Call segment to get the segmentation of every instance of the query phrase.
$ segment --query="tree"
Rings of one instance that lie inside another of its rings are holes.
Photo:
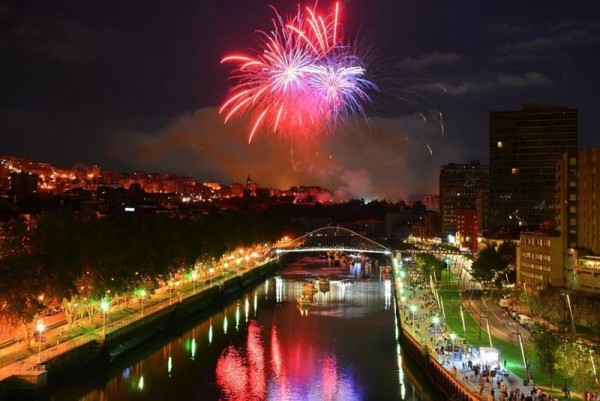
[[[505,241],[499,245],[497,251],[501,259],[504,263],[504,268],[508,268],[510,269],[516,267],[516,243],[512,241]]]
[[[441,273],[445,266],[445,264],[433,255],[429,253],[418,253],[415,259],[415,263],[421,271],[426,278],[432,275],[437,279],[439,276],[441,279]]]
[[[39,296],[43,294],[43,284],[36,272],[36,268],[32,264],[32,259],[25,253],[20,255],[12,254],[8,257],[0,259],[0,299],[0,314],[3,315],[3,320],[8,321],[9,325],[13,327],[21,326],[25,340],[24,345],[26,347],[33,334],[33,330],[30,331],[29,323],[42,312],[43,308],[42,298]]]
[[[595,378],[593,370],[592,358],[596,357],[590,349],[583,345],[564,338],[561,342],[557,349],[558,356],[557,361],[558,370],[566,380],[571,380],[581,389],[584,394]]]
[[[532,331],[533,336],[532,337],[534,348],[534,356],[539,367],[550,375],[551,381],[551,388],[554,388],[554,378],[559,360],[559,354],[557,351],[562,343],[561,339],[556,335],[547,330]]]
[[[0,302],[0,313],[3,317],[3,321],[8,322],[9,326],[14,327],[21,325],[25,341],[23,346],[27,345],[33,333],[30,329],[29,323],[43,311],[44,280],[40,270],[40,265],[31,255],[31,244],[29,228],[24,219],[18,218],[4,225],[2,231],[4,238],[2,245],[2,253],[0,257]]]
[[[489,283],[498,277],[498,273],[502,271],[506,266],[500,255],[494,247],[487,247],[479,251],[477,258],[472,265],[472,271],[473,278],[483,283]]]

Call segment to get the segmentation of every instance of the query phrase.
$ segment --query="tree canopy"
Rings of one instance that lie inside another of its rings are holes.
[[[253,215],[236,212],[216,213],[198,217],[169,216],[164,214],[146,213],[123,214],[100,217],[95,214],[79,213],[63,209],[44,213],[29,224],[19,218],[3,226],[3,245],[0,263],[0,322],[14,324],[30,322],[49,305],[71,300],[96,304],[109,294],[115,296],[134,291],[141,286],[151,291],[160,281],[183,268],[189,269],[199,261],[212,260],[239,246],[274,241],[288,229],[288,220],[285,216],[267,212]]]

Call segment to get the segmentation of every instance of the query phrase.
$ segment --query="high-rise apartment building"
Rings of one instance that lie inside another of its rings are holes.
[[[462,248],[468,248],[475,253],[478,251],[478,238],[479,232],[478,211],[474,209],[458,209],[456,212],[457,233],[456,238],[457,243]]]
[[[593,148],[595,149],[580,150],[578,161],[577,198],[577,247],[586,249],[590,251],[595,255],[600,255],[600,148]]]
[[[480,206],[481,194],[487,192],[488,188],[488,177],[489,173],[488,166],[480,164],[479,160],[475,160],[468,164],[462,164],[452,163],[444,165],[440,167],[439,183],[440,199],[440,209],[442,228],[442,234],[455,234],[457,230],[457,219],[456,214],[457,210],[466,209],[477,210]]]
[[[564,152],[576,152],[578,148],[578,110],[563,107],[541,104],[525,104],[520,111],[509,111],[491,112],[490,117],[489,171],[490,193],[490,211],[487,228],[494,230],[505,228],[512,230],[537,229],[541,226],[554,226],[556,214],[555,204],[556,194],[556,166]]]
[[[568,255],[567,249],[577,247],[578,240],[577,236],[578,228],[578,157],[577,153],[564,153],[556,168],[556,227],[561,234],[563,241],[563,254]]]

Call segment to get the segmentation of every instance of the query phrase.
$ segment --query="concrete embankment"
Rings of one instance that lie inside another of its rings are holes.
[[[480,397],[476,394],[459,379],[456,374],[446,369],[437,359],[432,353],[430,347],[428,347],[426,339],[419,335],[411,328],[406,327],[407,318],[406,313],[405,306],[400,298],[399,293],[402,287],[398,288],[398,280],[395,279],[396,284],[395,289],[395,294],[397,301],[397,317],[401,325],[402,347],[402,351],[429,379],[439,393],[444,395],[446,400],[459,401],[479,401]],[[398,271],[394,271],[394,276],[397,278]]]

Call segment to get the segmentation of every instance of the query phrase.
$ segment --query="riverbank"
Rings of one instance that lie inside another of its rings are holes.
[[[131,350],[169,330],[180,327],[199,315],[206,313],[269,276],[280,268],[280,259],[269,260],[249,270],[241,270],[231,274],[213,278],[204,282],[192,282],[183,284],[174,291],[167,289],[159,289],[142,303],[132,303],[110,313],[105,317],[96,318],[93,322],[85,322],[67,332],[65,325],[59,325],[44,333],[44,346],[24,348],[20,343],[3,349],[0,355],[0,399],[17,399],[10,395],[16,389],[33,388],[91,372],[111,362],[127,351]]]
[[[441,303],[432,289],[430,282],[422,276],[414,265],[404,269],[394,263],[395,288],[398,307],[398,314],[402,327],[403,349],[417,364],[436,386],[448,399],[469,401],[474,400],[502,400],[504,396],[537,393],[537,388],[508,370],[498,367],[498,355],[493,363],[488,360],[480,347],[474,347],[461,339],[449,330],[444,318],[445,312]],[[481,373],[496,367],[500,374],[492,378]]]

